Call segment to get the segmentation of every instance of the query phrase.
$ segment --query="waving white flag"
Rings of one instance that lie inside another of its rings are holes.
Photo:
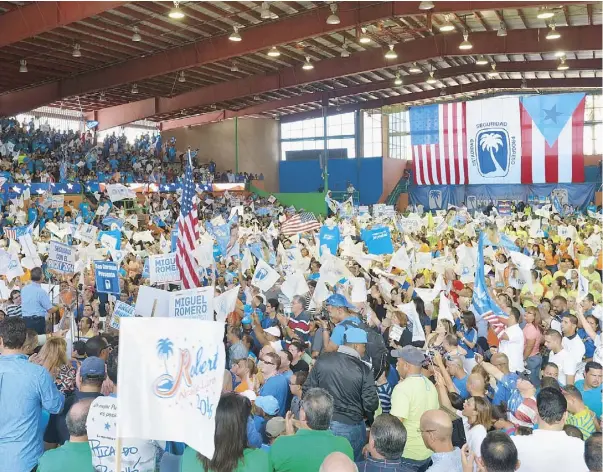
[[[266,262],[261,259],[259,259],[252,279],[251,284],[259,288],[265,292],[272,288],[279,278],[280,277],[277,271],[270,267]]]
[[[235,310],[237,300],[239,292],[239,285],[229,290],[214,298],[214,310],[216,313],[216,321],[224,321],[229,314]]]

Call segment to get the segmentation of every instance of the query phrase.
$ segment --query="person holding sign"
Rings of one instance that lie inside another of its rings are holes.
[[[215,449],[212,459],[206,457],[189,447],[184,450],[180,471],[185,472],[204,472],[221,471],[244,472],[266,472],[272,470],[268,456],[264,451],[247,447],[247,422],[251,412],[251,403],[246,397],[233,393],[227,393],[222,396],[217,406],[214,437]]]

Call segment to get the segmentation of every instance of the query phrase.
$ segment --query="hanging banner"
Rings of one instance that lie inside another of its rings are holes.
[[[149,258],[149,276],[151,283],[162,283],[175,282],[180,280],[180,274],[176,262],[176,253],[167,253],[169,254],[157,255],[151,255]]]
[[[171,292],[170,297],[169,316],[176,318],[193,318],[203,320],[213,321],[214,313],[213,301],[214,297],[214,291],[213,287],[209,286],[175,292]]]
[[[54,241],[50,241],[48,260],[47,259],[48,269],[63,273],[74,273],[75,261],[75,248],[71,246]]]

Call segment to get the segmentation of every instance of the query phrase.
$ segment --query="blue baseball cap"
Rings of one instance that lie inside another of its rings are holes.
[[[355,306],[348,302],[344,296],[340,294],[333,294],[326,299],[326,306],[343,307],[352,310],[358,310]]]
[[[344,334],[344,343],[361,344],[368,344],[368,338],[367,333],[363,330],[359,328],[351,327],[346,330]]]
[[[80,374],[83,379],[90,377],[100,378],[104,378],[106,374],[105,365],[104,361],[98,357],[93,356],[91,357],[85,358],[80,367]]]
[[[279,411],[279,405],[277,399],[273,396],[258,396],[255,401],[255,405],[262,409],[266,413],[271,416],[276,415]]]

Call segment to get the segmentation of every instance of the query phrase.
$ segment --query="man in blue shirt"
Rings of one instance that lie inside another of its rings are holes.
[[[59,307],[53,305],[48,294],[41,286],[43,279],[43,273],[41,268],[36,267],[31,270],[31,283],[27,285],[21,290],[22,308],[22,316],[28,329],[33,329],[39,334],[46,334],[46,320],[48,316],[58,311]]]
[[[37,464],[44,451],[43,438],[37,429],[43,409],[52,414],[57,414],[63,409],[64,397],[57,388],[50,374],[44,367],[29,362],[23,351],[27,328],[24,320],[17,317],[10,317],[0,322],[0,419],[0,467],[3,472],[20,472],[31,471]]]
[[[584,403],[590,410],[594,412],[598,419],[602,414],[602,391],[603,369],[602,365],[594,361],[586,362],[585,369],[584,379],[575,383],[575,387],[579,390],[582,395]]]
[[[331,321],[336,324],[329,339],[328,322],[324,320],[322,322],[323,334],[323,352],[336,352],[340,345],[344,345],[344,334],[347,329],[354,326],[358,326],[361,322],[358,316],[350,313],[351,310],[357,310],[342,294],[335,294],[328,297],[326,301],[326,305]]]
[[[286,407],[289,394],[289,383],[287,377],[279,372],[281,365],[280,357],[275,352],[268,352],[261,357],[259,367],[264,377],[265,382],[259,392],[259,396],[267,397],[272,395],[278,401],[279,409],[279,414],[284,414],[281,412],[287,412]]]

